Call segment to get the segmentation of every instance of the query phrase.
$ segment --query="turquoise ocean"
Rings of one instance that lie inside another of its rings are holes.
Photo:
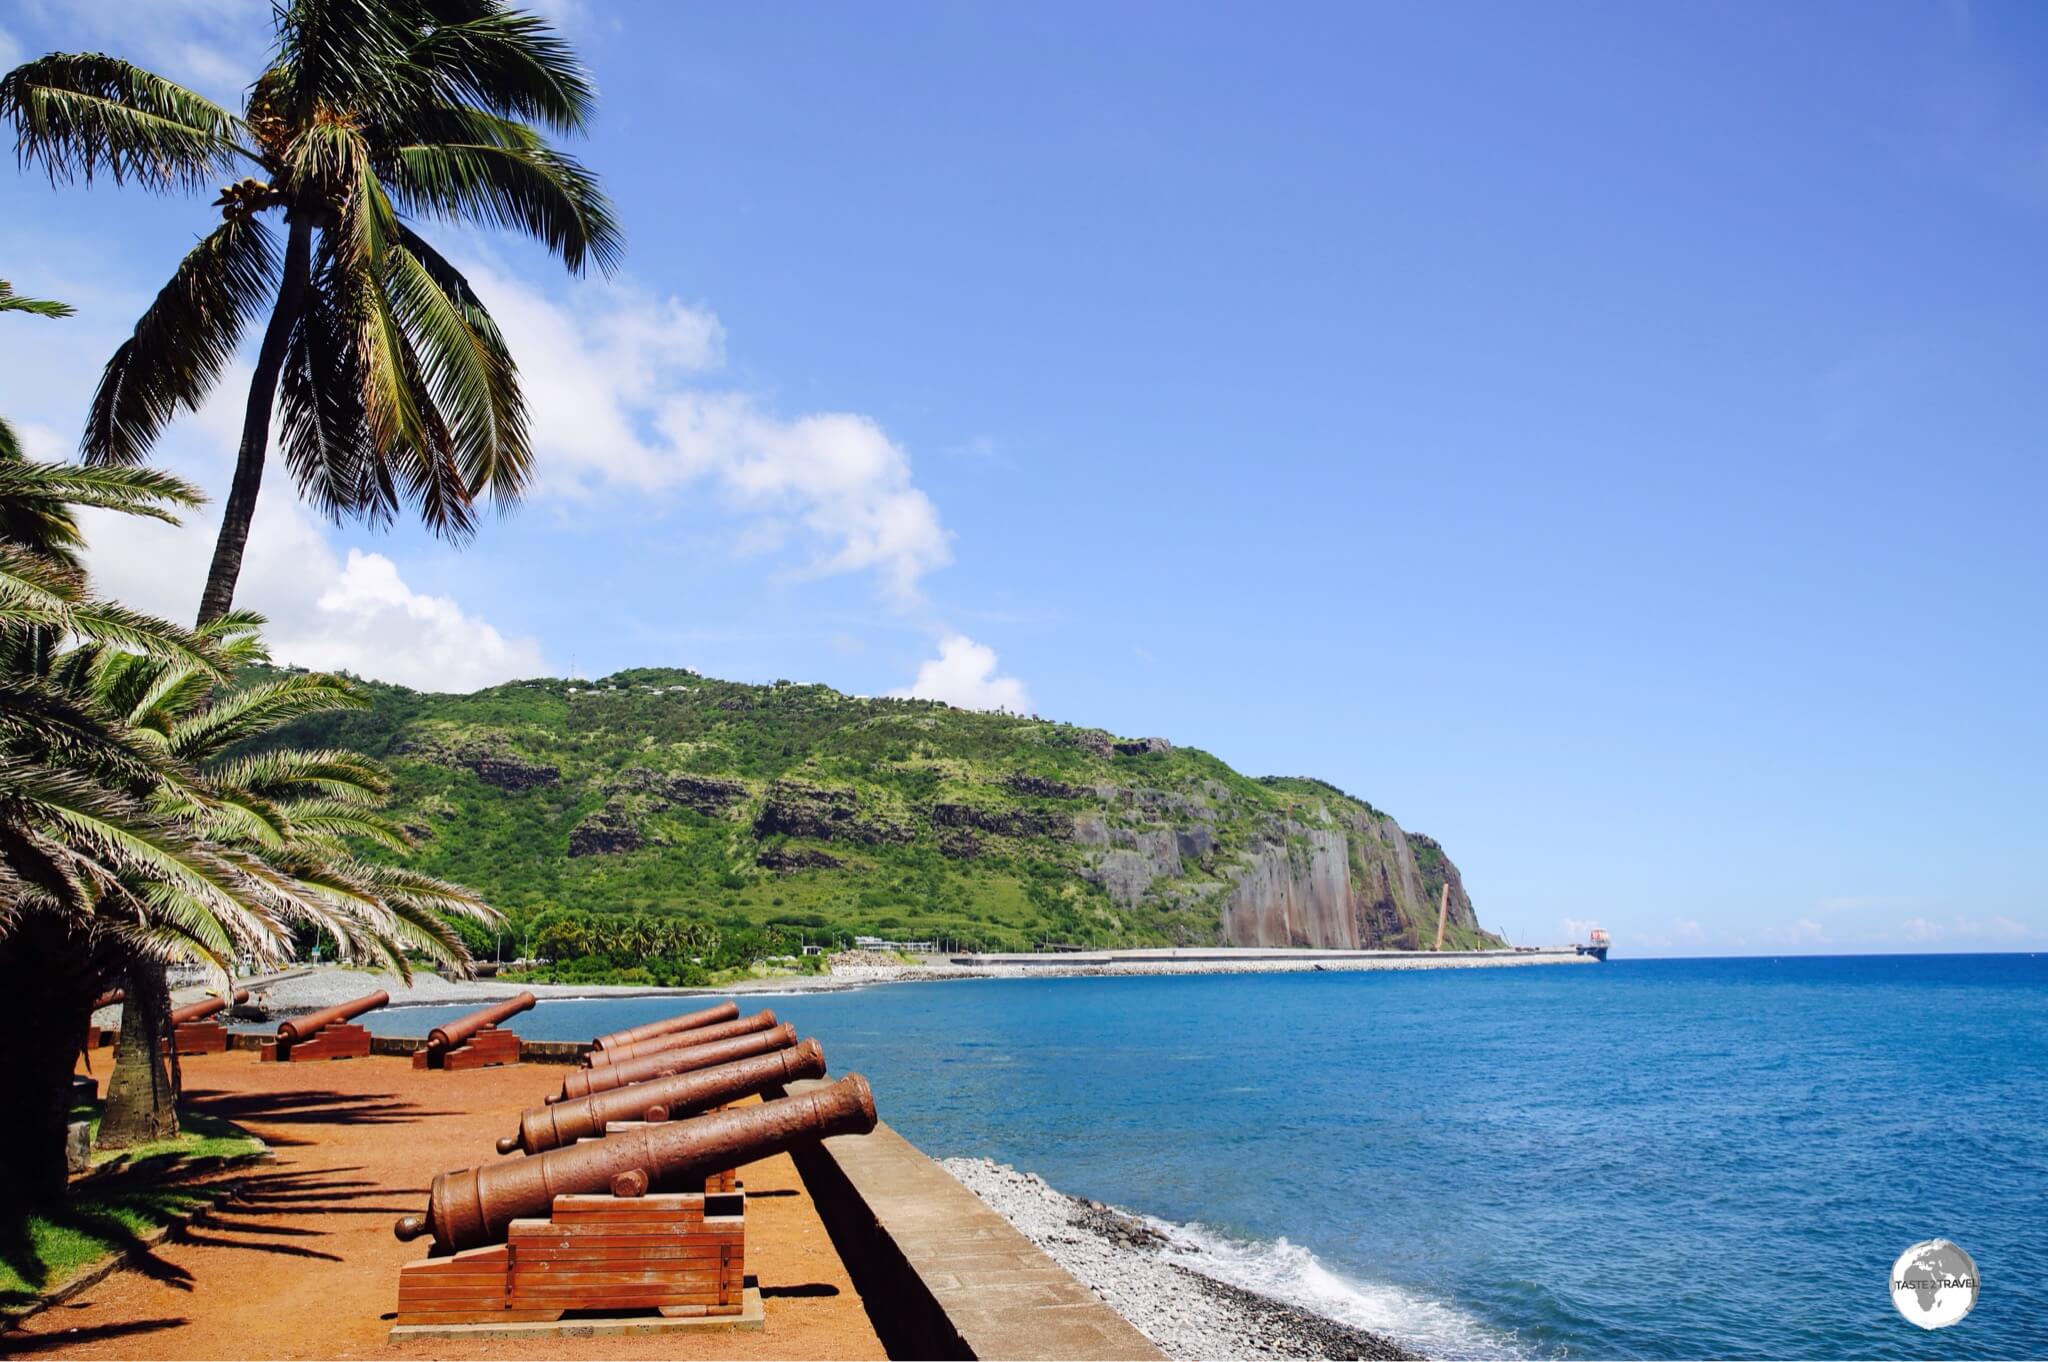
[[[1188,1265],[1450,1358],[1968,1358],[2048,1356],[2048,956],[1991,955],[1636,961],[1572,967],[911,984],[823,994],[746,995],[823,1041],[834,1073],[865,1072],[885,1119],[934,1156],[985,1155],[1037,1173],[1066,1192],[1112,1203],[1163,1222]],[[1927,1333],[1900,1319],[1887,1296],[1890,1265],[1912,1242],[1952,1238],[1980,1265],[1981,1301],[1959,1326]],[[546,1002],[513,1024],[531,1039],[579,1039],[685,1009],[672,999]],[[391,1009],[368,1018],[378,1031],[415,1035],[464,1009]]]

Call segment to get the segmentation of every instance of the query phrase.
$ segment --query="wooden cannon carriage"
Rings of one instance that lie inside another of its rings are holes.
[[[353,1024],[353,1019],[388,1003],[389,994],[381,991],[335,1006],[281,1022],[276,1040],[263,1045],[258,1060],[266,1062],[296,1062],[367,1057],[370,1051],[370,1034],[365,1028]]]
[[[425,1215],[404,1217],[393,1228],[402,1241],[433,1235],[433,1256],[401,1266],[393,1339],[475,1332],[552,1332],[563,1328],[760,1327],[760,1299],[746,1279],[745,1192],[723,1189],[737,1166],[830,1136],[871,1131],[877,1119],[867,1081],[853,1075],[813,1092],[675,1121],[607,1121],[601,1134],[434,1178]],[[751,1071],[726,1080],[732,1091],[769,1085],[764,1074]]]
[[[497,1030],[497,1024],[537,1005],[534,993],[524,992],[508,1000],[479,1010],[429,1032],[427,1047],[414,1052],[411,1065],[416,1069],[461,1070],[521,1063],[523,1045],[517,1033]]]

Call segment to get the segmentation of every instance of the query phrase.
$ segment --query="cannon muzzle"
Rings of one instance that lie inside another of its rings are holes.
[[[582,1067],[596,1067],[606,1064],[614,1064],[654,1053],[693,1046],[773,1028],[779,1022],[771,1009],[739,1019],[633,1042],[621,1042],[602,1050],[592,1050],[582,1057]]]
[[[748,1034],[700,1045],[663,1051],[612,1064],[600,1065],[566,1075],[560,1094],[549,1100],[549,1104],[576,1099],[675,1073],[693,1071],[794,1046],[797,1040],[794,1026],[784,1023],[770,1030]]]
[[[349,1021],[356,1017],[389,1003],[388,992],[380,991],[338,1005],[286,1020],[279,1025],[278,1036],[280,1040],[292,1044],[305,1040],[326,1026]]]
[[[429,1053],[441,1052],[457,1047],[488,1026],[493,1026],[535,1006],[537,1001],[534,994],[527,990],[506,1001],[473,1012],[443,1026],[434,1028],[427,1034]]]
[[[170,1019],[173,1025],[180,1025],[201,1020],[225,1009],[228,1005],[227,1001],[219,997],[209,997],[172,1009]]]
[[[740,1010],[735,1002],[728,1001],[696,1012],[659,1020],[600,1036],[591,1043],[594,1050],[606,1050],[617,1044],[636,1042],[676,1032],[691,1030],[737,1018]]]
[[[681,1120],[723,1104],[801,1079],[824,1077],[826,1067],[822,1047],[815,1038],[806,1038],[794,1047],[697,1070],[686,1071],[523,1111],[518,1134],[498,1139],[497,1152],[537,1154],[588,1137],[602,1136],[609,1122],[651,1119]],[[650,1119],[649,1112],[659,1110],[661,1116]]]
[[[871,1088],[858,1074],[803,1094],[678,1121],[651,1124],[532,1156],[439,1175],[433,1179],[426,1214],[397,1220],[393,1234],[405,1241],[430,1233],[443,1254],[501,1242],[512,1220],[548,1216],[555,1196],[609,1192],[618,1178],[629,1184],[637,1172],[651,1188],[685,1186],[709,1173],[756,1161],[833,1135],[869,1133],[877,1120]]]

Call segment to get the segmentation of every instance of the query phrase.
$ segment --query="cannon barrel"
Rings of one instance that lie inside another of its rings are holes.
[[[231,1005],[238,1006],[249,1001],[252,995],[249,989],[238,989],[232,993]]]
[[[209,997],[172,1009],[169,1020],[175,1025],[198,1021],[217,1013],[228,1006],[227,1001],[219,997]]]
[[[771,1029],[779,1023],[773,1010],[764,1010],[748,1017],[635,1042],[623,1042],[603,1050],[593,1050],[583,1055],[583,1067],[599,1067],[669,1050],[704,1044],[737,1036]]]
[[[790,1048],[703,1069],[673,1074],[572,1100],[529,1109],[522,1113],[519,1134],[498,1139],[497,1152],[536,1154],[588,1137],[602,1136],[609,1122],[646,1119],[649,1111],[658,1107],[667,1119],[683,1119],[737,1099],[800,1079],[824,1077],[826,1066],[821,1044],[811,1037]]]
[[[425,1215],[401,1217],[394,1226],[395,1237],[407,1241],[431,1233],[440,1252],[455,1252],[502,1241],[512,1220],[548,1216],[555,1196],[608,1192],[621,1175],[640,1172],[650,1188],[685,1186],[703,1175],[765,1158],[826,1137],[871,1132],[877,1121],[871,1088],[857,1073],[815,1091],[680,1121],[656,1123],[532,1156],[438,1175],[433,1179]]]
[[[670,1074],[701,1069],[794,1046],[797,1039],[794,1026],[784,1023],[771,1030],[733,1037],[703,1045],[664,1051],[614,1064],[573,1071],[564,1080],[560,1095],[548,1100],[550,1105],[607,1091]]]
[[[104,992],[92,1003],[92,1010],[97,1011],[103,1008],[123,1003],[125,999],[125,991],[121,989],[115,989]]]
[[[605,1050],[616,1044],[632,1043],[675,1032],[690,1030],[738,1018],[739,1008],[735,1002],[728,1001],[699,1011],[659,1020],[600,1036],[591,1043],[594,1050]]]
[[[303,1041],[326,1026],[347,1021],[389,1003],[389,994],[380,990],[369,995],[282,1022],[278,1029],[278,1039],[291,1043]]]
[[[495,1025],[535,1006],[537,1001],[534,994],[527,990],[506,1001],[473,1012],[443,1026],[434,1028],[428,1034],[428,1051],[439,1052],[459,1046],[486,1027]]]

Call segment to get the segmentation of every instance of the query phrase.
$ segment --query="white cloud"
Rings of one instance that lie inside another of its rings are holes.
[[[995,650],[957,633],[940,640],[938,657],[923,662],[912,684],[889,693],[897,697],[939,700],[962,708],[1027,713],[1032,708],[1027,686],[1016,678],[997,674],[998,660]]]
[[[6,28],[0,26],[0,71],[11,70],[25,59],[25,51],[19,40],[14,37]]]
[[[424,690],[462,691],[546,672],[541,646],[532,637],[507,637],[448,597],[416,592],[405,583],[396,564],[383,555],[352,549],[340,560],[311,512],[292,499],[281,475],[255,517],[237,589],[236,605],[262,613],[271,622],[264,634],[276,661],[327,670],[343,670]],[[88,560],[96,591],[140,609],[179,621],[190,619],[204,582],[219,522],[212,514],[191,515],[182,528],[105,513],[87,512]]]
[[[1928,943],[1939,941],[1967,942],[2017,942],[2040,934],[2033,927],[2008,917],[1996,916],[1985,919],[1974,919],[1957,915],[1943,923],[1920,917],[1909,919],[1900,924],[1900,934],[1909,942]]]
[[[1567,941],[1581,941],[1587,938],[1590,932],[1600,925],[1598,919],[1580,919],[1567,917],[1559,920],[1559,926]]]
[[[1779,945],[1798,946],[1831,944],[1830,939],[1820,924],[1810,919],[1802,918],[1788,927],[1774,926],[1765,928],[1761,934],[1765,940]]]
[[[702,387],[701,378],[724,363],[724,328],[710,311],[629,291],[581,285],[563,303],[484,265],[466,270],[500,324],[525,374],[540,480],[535,495],[577,502],[621,494],[646,497],[707,484],[730,511],[744,518],[733,545],[741,556],[789,553],[795,576],[873,574],[885,599],[899,606],[915,603],[923,575],[951,561],[950,538],[930,497],[914,484],[909,454],[870,417],[845,411],[781,416],[748,392]]]

